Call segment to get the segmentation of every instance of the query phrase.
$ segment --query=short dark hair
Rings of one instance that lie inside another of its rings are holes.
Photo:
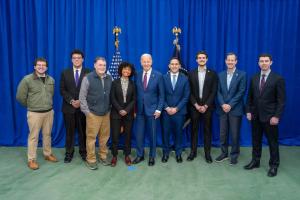
[[[200,51],[198,51],[196,55],[196,60],[198,57],[198,55],[203,54],[207,57],[205,58],[208,58],[208,55],[206,51],[204,50]]]
[[[84,58],[84,53],[79,49],[74,49],[71,53],[70,55],[71,59],[73,55],[75,54],[79,54],[83,57],[81,58]]]
[[[228,52],[226,55],[226,60],[228,56],[233,55],[234,55],[236,60],[237,60],[237,55],[233,52]]]
[[[123,69],[128,67],[129,68],[131,69],[131,73],[130,77],[134,76],[135,74],[135,70],[134,65],[128,62],[124,62],[126,61],[122,62],[121,62],[118,68],[118,73],[121,78],[122,74],[122,71]]]
[[[267,57],[271,60],[269,61],[272,61],[272,57],[271,54],[265,53],[263,53],[259,55],[259,59],[262,57]]]
[[[172,57],[169,62],[172,60],[174,60],[174,59],[178,61],[181,66],[181,62],[179,58],[177,57]]]
[[[46,59],[42,57],[39,57],[35,59],[34,62],[34,66],[38,65],[37,64],[37,62],[41,61],[39,62],[45,62],[47,67],[48,67],[48,63]]]

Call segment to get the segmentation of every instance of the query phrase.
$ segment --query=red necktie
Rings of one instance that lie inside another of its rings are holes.
[[[143,79],[143,87],[145,91],[147,87],[147,72],[145,72]]]

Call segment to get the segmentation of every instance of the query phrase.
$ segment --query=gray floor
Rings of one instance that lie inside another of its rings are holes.
[[[158,156],[155,167],[147,167],[147,161],[132,167],[127,167],[124,162],[122,152],[119,153],[118,165],[114,168],[101,166],[95,171],[88,170],[77,154],[70,164],[63,163],[64,153],[64,149],[54,149],[54,153],[61,161],[57,163],[49,163],[43,160],[41,149],[38,150],[38,161],[40,165],[40,169],[35,171],[28,169],[26,165],[26,148],[22,147],[0,147],[0,199],[3,200],[23,200],[30,199],[37,200],[60,199],[80,200],[87,199],[132,199],[143,200],[166,199],[225,200],[229,199],[234,200],[250,199],[261,200],[300,200],[300,147],[280,147],[281,159],[281,163],[277,177],[271,178],[266,176],[268,168],[268,148],[263,148],[263,156],[260,168],[250,171],[243,170],[243,166],[250,160],[251,148],[242,148],[238,165],[234,166],[230,166],[228,161],[221,163],[206,164],[203,158],[203,148],[199,149],[197,158],[192,162],[186,162],[187,152],[183,154],[184,162],[181,164],[177,164],[174,157],[174,153],[172,153],[168,163],[161,163],[161,150],[158,148]],[[214,158],[219,154],[219,149],[215,148],[211,152]]]

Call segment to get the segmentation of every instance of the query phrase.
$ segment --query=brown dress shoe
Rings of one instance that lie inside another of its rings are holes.
[[[131,160],[129,156],[126,156],[125,158],[125,162],[127,166],[130,166],[132,164]]]
[[[35,160],[32,160],[28,161],[28,167],[33,170],[37,170],[39,167],[39,166]]]
[[[57,158],[52,154],[48,156],[43,157],[45,158],[45,160],[52,162],[58,162]]]

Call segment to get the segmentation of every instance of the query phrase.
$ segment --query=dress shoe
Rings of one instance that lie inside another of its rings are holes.
[[[115,167],[117,163],[117,157],[113,157],[111,161],[111,167]]]
[[[52,162],[58,162],[57,158],[52,154],[48,156],[43,157],[45,158],[45,160]]]
[[[130,166],[132,164],[131,160],[129,156],[125,156],[125,162],[127,166]]]
[[[260,166],[260,162],[258,161],[252,160],[249,164],[245,165],[244,168],[246,170],[251,170],[255,168],[259,168]]]
[[[149,158],[148,166],[154,166],[155,164],[155,159],[153,158]]]
[[[273,177],[277,175],[277,168],[275,167],[271,167],[269,170],[267,175],[270,177]]]
[[[238,160],[236,159],[231,159],[229,164],[232,165],[236,165],[238,162]]]
[[[133,164],[137,164],[143,161],[144,161],[144,157],[136,157],[133,162]]]
[[[219,163],[220,162],[224,162],[222,161],[228,160],[228,156],[224,154],[222,154],[218,156],[215,160],[215,161]]]
[[[181,155],[177,155],[179,156],[176,156],[176,162],[178,163],[182,163],[183,161]]]
[[[206,162],[210,164],[213,162],[212,159],[212,158],[210,154],[206,154],[205,157]]]
[[[196,156],[197,155],[193,152],[191,152],[188,157],[187,160],[188,161],[193,161]]]
[[[81,159],[84,161],[86,161],[86,159],[87,155],[85,154],[79,154],[81,155]]]
[[[168,162],[169,156],[167,155],[163,155],[162,160],[163,164],[164,163]]]
[[[72,161],[72,157],[68,155],[66,155],[64,159],[64,163],[70,163]]]
[[[28,160],[28,167],[33,170],[35,170],[39,169],[39,167],[38,163],[34,160],[30,160],[29,162]]]

